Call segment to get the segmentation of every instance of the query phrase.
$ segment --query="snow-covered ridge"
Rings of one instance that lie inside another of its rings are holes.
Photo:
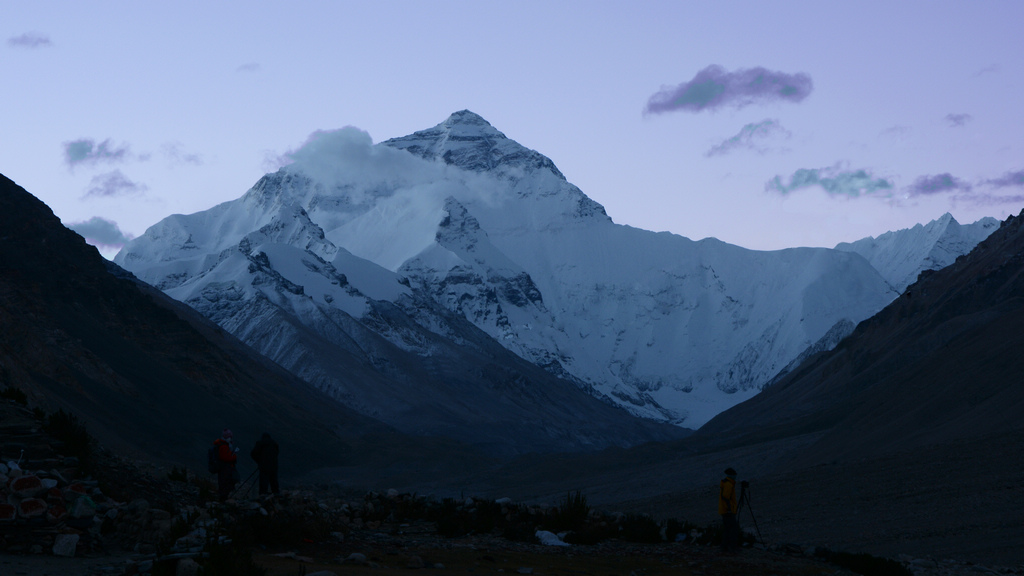
[[[299,332],[282,333],[267,322],[287,322],[341,342],[340,331],[355,330],[353,350],[365,345],[369,333],[429,359],[428,332],[453,341],[471,341],[443,315],[455,313],[522,358],[638,415],[692,427],[758,392],[761,386],[838,324],[860,322],[885,306],[898,292],[856,251],[803,248],[766,252],[748,250],[712,239],[700,241],[613,224],[603,208],[566,180],[549,159],[510,140],[475,113],[462,110],[433,128],[373,145],[368,135],[354,128],[318,133],[293,155],[294,163],[264,177],[239,199],[193,215],[169,217],[124,248],[114,260],[143,279],[200,308],[227,298],[264,300],[275,309],[262,320],[249,311],[244,322],[220,318],[223,326],[276,351]],[[312,357],[280,353],[282,364],[301,374]],[[401,327],[388,310],[400,310],[417,325]],[[966,244],[950,243],[950,254]],[[883,246],[873,256],[885,259]]]
[[[840,243],[834,249],[859,254],[867,259],[898,292],[902,292],[915,281],[922,271],[940,269],[952,264],[958,256],[965,254],[971,250],[1000,226],[999,220],[989,217],[983,218],[972,224],[962,226],[947,212],[938,219],[924,225],[918,224],[911,228],[888,232],[877,237],[869,237],[850,243]]]

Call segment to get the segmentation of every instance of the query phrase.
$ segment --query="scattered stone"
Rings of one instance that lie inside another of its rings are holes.
[[[54,540],[53,548],[52,548],[54,556],[67,557],[74,557],[80,537],[78,534],[58,534]]]
[[[351,553],[344,561],[344,563],[361,565],[365,565],[367,562],[367,558],[364,554],[358,553]]]
[[[540,530],[535,533],[535,535],[541,544],[549,546],[560,546],[567,547],[571,545],[563,541],[555,534],[549,531]]]
[[[414,555],[409,560],[405,568],[414,569],[421,569],[425,567],[425,564],[422,558]]]
[[[176,567],[175,576],[198,576],[201,572],[201,567],[197,562],[190,558],[185,558],[180,560],[179,560]]]

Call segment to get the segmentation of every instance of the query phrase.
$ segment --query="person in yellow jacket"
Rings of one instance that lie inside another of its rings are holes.
[[[720,492],[718,510],[722,518],[722,551],[727,552],[733,552],[739,548],[739,541],[740,531],[737,517],[738,511],[738,500],[736,490],[736,470],[729,468],[724,471],[726,477],[720,481]]]

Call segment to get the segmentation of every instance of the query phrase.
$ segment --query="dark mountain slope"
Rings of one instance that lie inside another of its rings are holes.
[[[11,385],[23,390],[34,404],[54,412],[60,407],[82,418],[93,435],[112,448],[161,462],[201,467],[205,449],[225,426],[233,429],[248,464],[247,450],[263,431],[269,431],[282,444],[282,469],[294,475],[316,468],[341,467],[364,479],[373,479],[377,467],[401,474],[418,469],[424,460],[428,469],[443,469],[452,462],[460,469],[468,451],[454,442],[411,439],[374,420],[344,408],[252,350],[193,311],[106,261],[77,234],[65,228],[46,205],[0,174],[0,363],[0,387]]]
[[[827,461],[839,455],[850,459],[1009,432],[1024,427],[1024,383],[1021,379],[1024,369],[1024,275],[1024,226],[1020,217],[1009,219],[975,250],[945,269],[925,274],[899,298],[873,318],[865,321],[831,353],[820,355],[760,395],[712,420],[697,434],[706,442],[740,444],[812,433],[820,436],[816,443],[795,456],[795,465]]]
[[[814,357],[759,395],[720,414],[686,440],[599,453],[519,461],[488,477],[477,476],[467,481],[481,487],[506,482],[492,493],[554,501],[568,489],[582,489],[594,503],[700,523],[717,521],[717,484],[725,467],[735,467],[752,484],[753,507],[765,539],[772,543],[791,542],[892,556],[905,554],[1001,563],[1024,563],[1024,534],[1019,529],[1024,503],[1024,353],[1024,217],[1009,218],[1000,229],[948,268],[923,275],[907,292],[874,317],[861,323],[835,350]],[[740,522],[750,525],[750,516],[744,513]]]

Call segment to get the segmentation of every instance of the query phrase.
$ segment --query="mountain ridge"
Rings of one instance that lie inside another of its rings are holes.
[[[547,158],[511,140],[476,114],[461,110],[435,127],[374,145],[366,133],[353,128],[315,134],[305,146],[291,155],[294,163],[262,178],[239,199],[194,215],[168,219],[132,242],[114,259],[148,282],[172,291],[184,281],[214,286],[245,280],[212,277],[223,248],[289,210],[319,228],[316,247],[296,244],[349,276],[347,267],[377,268],[381,279],[389,273],[410,291],[370,300],[389,301],[442,337],[452,337],[451,325],[413,311],[417,297],[462,317],[517,356],[637,416],[697,428],[720,411],[756,394],[761,387],[842,320],[855,324],[881,309],[898,294],[860,254],[821,248],[797,248],[767,252],[751,251],[710,239],[697,242],[673,234],[655,233],[615,224],[599,205],[570,183]],[[393,341],[397,333],[389,330],[381,335]],[[303,282],[277,270],[297,286]],[[286,267],[280,258],[271,266]]]

